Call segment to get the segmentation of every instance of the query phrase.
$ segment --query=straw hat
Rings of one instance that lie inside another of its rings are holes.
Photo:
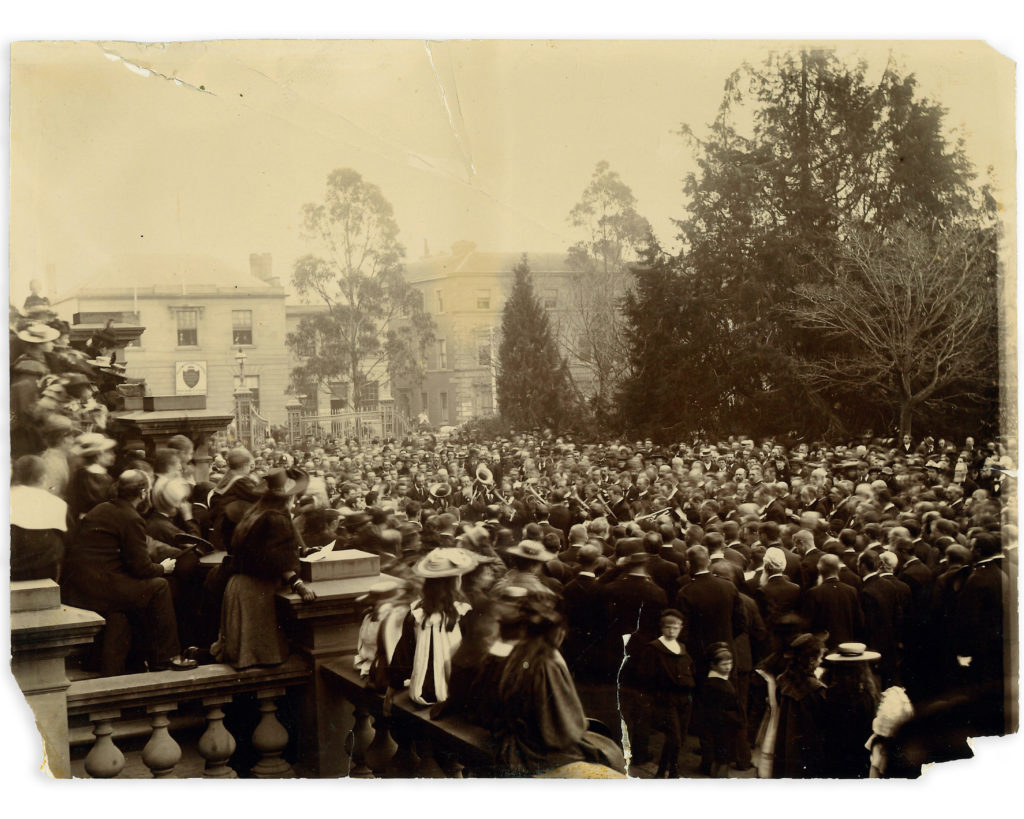
[[[432,578],[460,576],[473,570],[477,564],[477,557],[471,552],[460,547],[434,548],[414,566],[413,570],[416,575],[425,578]]]
[[[90,457],[112,449],[116,446],[116,442],[100,433],[84,433],[78,436],[72,448],[72,454],[81,457]]]
[[[514,555],[531,560],[541,562],[547,562],[557,557],[547,550],[542,543],[532,540],[523,540],[517,545],[506,550],[506,554]]]
[[[865,662],[877,660],[881,658],[881,654],[879,652],[868,650],[866,644],[860,643],[844,643],[837,646],[836,652],[828,654],[824,659],[829,662]]]
[[[36,344],[54,341],[60,336],[59,331],[45,324],[38,322],[33,322],[17,332],[18,338],[28,343]]]

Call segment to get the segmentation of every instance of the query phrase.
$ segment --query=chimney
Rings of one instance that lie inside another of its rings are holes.
[[[271,286],[276,287],[280,286],[280,282],[279,277],[273,275],[272,266],[272,255],[269,253],[251,253],[249,258],[250,264],[250,268],[252,275]]]

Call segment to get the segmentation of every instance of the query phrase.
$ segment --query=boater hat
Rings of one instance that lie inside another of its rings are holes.
[[[879,652],[867,650],[866,644],[860,643],[844,643],[837,646],[836,652],[828,654],[824,659],[829,662],[866,662],[880,659],[881,655]]]

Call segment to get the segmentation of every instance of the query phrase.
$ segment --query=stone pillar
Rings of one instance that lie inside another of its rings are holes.
[[[105,621],[101,616],[93,612],[61,605],[59,586],[51,580],[11,582],[11,622],[12,670],[16,680],[34,714],[42,738],[45,762],[50,774],[56,778],[71,778],[66,691],[70,683],[65,674],[65,659],[72,646],[91,643]]]
[[[350,758],[345,746],[346,740],[354,730],[355,720],[352,705],[343,699],[320,671],[323,664],[344,657],[349,663],[356,648],[362,605],[355,600],[381,578],[380,573],[373,576],[311,582],[307,584],[318,595],[315,600],[304,603],[298,595],[288,592],[278,592],[279,621],[288,625],[290,648],[310,661],[313,673],[309,683],[303,690],[299,706],[301,739],[300,744],[300,758],[304,768],[314,770],[316,776],[323,778],[346,776],[350,769]]]
[[[287,418],[288,440],[289,447],[294,448],[298,446],[301,436],[301,426],[302,404],[298,399],[294,398],[286,404]]]

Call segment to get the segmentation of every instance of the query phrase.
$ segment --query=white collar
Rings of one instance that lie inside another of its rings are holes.
[[[873,577],[878,576],[880,575],[879,571],[875,571],[868,574],[868,575],[864,576],[863,581],[865,582]]]
[[[667,639],[662,635],[658,637],[659,641],[674,654],[681,654],[681,648],[678,639],[670,640]]]
[[[589,577],[596,578],[596,574],[594,572],[586,571],[580,571],[577,576]]]
[[[996,560],[1002,559],[1005,556],[1001,553],[992,557],[977,561],[974,566],[978,566],[986,564]]]

